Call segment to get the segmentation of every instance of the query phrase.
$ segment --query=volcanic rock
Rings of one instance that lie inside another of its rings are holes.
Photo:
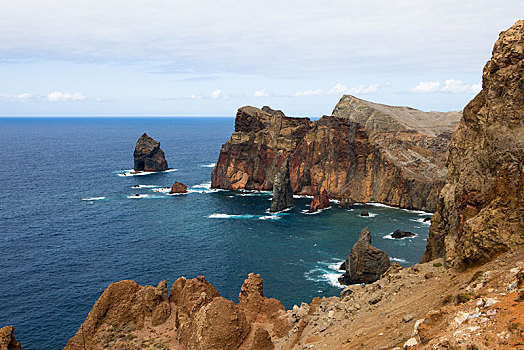
[[[459,267],[473,265],[487,261],[504,251],[513,249],[524,242],[524,48],[524,21],[520,20],[509,29],[501,33],[494,46],[491,60],[485,65],[483,73],[483,88],[465,108],[463,117],[453,136],[453,140],[449,150],[447,179],[439,197],[437,211],[433,216],[425,254],[423,258],[424,262],[441,257],[445,259],[445,265]]]
[[[399,230],[397,228],[391,235],[391,237],[395,239],[400,239],[402,238],[413,237],[417,235],[411,232]]]
[[[346,262],[346,273],[339,278],[339,282],[343,284],[371,283],[379,279],[382,275],[390,266],[390,260],[387,254],[379,249],[371,245],[371,235],[368,228],[364,228],[360,233],[358,240],[352,248],[349,256]]]
[[[178,194],[187,193],[187,186],[179,182],[175,181],[169,193],[170,194]]]
[[[334,116],[325,116],[314,123],[307,118],[290,118],[269,108],[259,109],[249,106],[240,108],[236,115],[235,130],[229,141],[223,145],[212,175],[212,188],[229,189],[271,190],[276,173],[285,158],[290,158],[290,181],[295,194],[315,195],[320,187],[327,190],[329,198],[340,199],[346,197],[359,202],[379,202],[395,206],[435,211],[437,195],[443,184],[446,174],[444,159],[450,140],[451,131],[460,118],[461,113],[427,113],[404,107],[391,107],[372,103],[349,96],[343,96],[333,112]],[[362,110],[369,114],[369,119],[363,120]]]
[[[7,327],[0,328],[0,350],[21,350],[21,346],[19,342],[15,340],[14,331],[14,327],[12,326],[5,326]]]
[[[282,165],[279,171],[276,175],[274,180],[273,189],[273,195],[270,208],[270,212],[277,212],[293,207],[293,190],[291,186],[290,176],[289,171],[289,161],[287,158]]]
[[[328,208],[329,206],[329,199],[327,191],[325,189],[319,194],[317,193],[312,200],[310,207],[311,208],[307,211],[310,212],[315,212],[319,210]]]
[[[360,214],[360,216],[365,216],[365,217],[369,216],[369,213],[367,209],[363,209]]]
[[[144,133],[137,141],[134,152],[134,171],[149,171],[153,172],[164,171],[168,169],[168,165],[163,151],[160,147],[160,143]]]

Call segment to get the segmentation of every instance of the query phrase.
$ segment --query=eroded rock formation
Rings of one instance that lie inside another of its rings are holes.
[[[293,190],[291,185],[289,169],[289,160],[285,159],[280,169],[275,176],[273,187],[273,195],[270,208],[270,212],[279,212],[286,209],[293,207]]]
[[[21,346],[19,342],[15,340],[14,331],[14,327],[12,326],[5,326],[7,327],[0,328],[0,350],[21,350]]]
[[[173,284],[168,295],[166,281],[160,282],[158,286],[140,286],[132,281],[122,281],[110,285],[96,303],[77,333],[66,345],[65,350],[82,349],[185,349],[204,350],[239,349],[265,350],[273,348],[272,337],[282,337],[291,329],[291,325],[287,319],[282,317],[286,312],[279,300],[266,298],[263,293],[260,275],[250,274],[241,289],[238,305],[221,297],[216,289],[202,276],[193,279],[179,278]],[[0,341],[4,339],[0,331]]]
[[[182,183],[175,181],[169,193],[170,194],[180,194],[187,193],[187,186]]]
[[[155,172],[160,171],[164,171],[168,169],[168,164],[163,151],[160,147],[160,143],[144,133],[137,141],[134,152],[134,171],[151,171]]]
[[[439,197],[437,211],[433,217],[426,250],[423,261],[429,261],[435,258],[444,257],[447,264],[453,266],[466,266],[484,262],[503,252],[524,243],[524,21],[520,20],[508,30],[501,33],[494,46],[491,60],[484,66],[482,91],[465,107],[463,117],[453,137],[449,152],[447,177],[445,185]]]
[[[319,210],[328,208],[329,206],[329,197],[327,192],[324,188],[320,194],[318,193],[314,196],[310,205],[310,209],[307,211],[311,212],[315,212]]]
[[[276,173],[285,158],[290,160],[290,178],[294,193],[314,195],[325,188],[329,198],[343,199],[345,203],[374,201],[396,206],[433,211],[436,207],[436,200],[445,178],[444,158],[450,139],[451,131],[458,121],[460,113],[427,113],[405,107],[390,107],[372,103],[349,96],[344,96],[335,109],[332,116],[325,116],[314,123],[307,118],[288,118],[281,112],[266,107],[261,110],[253,107],[243,107],[238,110],[235,122],[235,131],[229,141],[223,145],[218,160],[212,174],[212,187],[227,189],[271,190]]]
[[[360,233],[357,241],[351,250],[351,252],[345,263],[344,268],[346,269],[346,273],[339,278],[339,282],[343,284],[371,283],[376,281],[381,278],[382,274],[390,267],[390,260],[387,254],[381,250],[371,245],[371,234],[368,228],[364,228]]]

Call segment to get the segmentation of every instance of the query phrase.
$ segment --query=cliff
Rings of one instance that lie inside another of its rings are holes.
[[[389,107],[361,100],[351,96],[344,96],[336,107],[332,116],[325,116],[317,121],[311,121],[307,118],[290,118],[265,106],[262,110],[252,107],[243,107],[238,110],[235,122],[235,130],[229,141],[223,145],[212,175],[212,188],[271,190],[274,177],[284,159],[289,158],[291,183],[295,193],[313,195],[326,190],[330,198],[361,202],[379,202],[395,206],[432,211],[436,210],[436,200],[445,178],[445,156],[450,140],[451,131],[461,113],[424,112],[404,107]]]
[[[466,106],[462,120],[454,133],[449,153],[447,179],[439,197],[437,211],[433,217],[426,250],[423,261],[428,261],[443,256],[447,264],[454,266],[466,266],[485,262],[504,251],[512,249],[524,242],[524,21],[521,20],[509,29],[501,33],[494,46],[491,60],[484,66],[482,91]]]

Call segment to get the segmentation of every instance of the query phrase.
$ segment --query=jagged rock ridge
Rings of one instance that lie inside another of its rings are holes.
[[[524,243],[524,21],[520,20],[509,29],[501,33],[494,46],[491,60],[484,66],[482,91],[466,106],[462,120],[454,133],[448,160],[448,172],[445,185],[439,197],[437,211],[433,217],[426,250],[423,261],[444,257],[447,264],[454,266],[465,266],[484,262],[505,251]]]
[[[335,116],[325,116],[314,122],[306,118],[290,118],[267,107],[260,109],[248,106],[238,110],[235,122],[235,131],[228,142],[222,146],[218,161],[212,173],[212,188],[271,190],[276,173],[285,158],[290,158],[290,179],[295,193],[313,195],[326,190],[330,198],[361,202],[375,201],[395,206],[433,211],[436,207],[436,199],[445,178],[444,158],[450,139],[450,130],[457,117],[457,113],[439,114],[451,127],[435,127],[430,117],[420,118],[416,127],[422,131],[422,125],[427,125],[425,133],[399,126],[401,122],[393,121],[367,123],[377,126],[376,130],[363,127],[359,118],[352,116],[362,108],[347,108],[348,100],[372,109],[375,104],[344,95],[335,109]],[[425,112],[410,109],[412,115],[424,115]]]

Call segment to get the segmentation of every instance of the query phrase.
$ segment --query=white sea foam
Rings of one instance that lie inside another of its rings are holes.
[[[139,171],[137,172],[133,170],[135,169],[128,169],[130,170],[125,170],[114,172],[119,176],[123,177],[138,176],[142,176],[149,175],[157,173],[165,173],[177,171],[177,169],[168,169],[164,171],[158,172]]]
[[[278,220],[282,217],[278,215],[268,215],[266,216],[260,216],[259,219],[262,220]]]
[[[216,163],[211,163],[209,164],[200,164],[200,167],[210,168],[214,168],[214,167]]]
[[[249,214],[240,215],[224,214],[220,213],[216,213],[208,216],[208,218],[219,219],[250,219],[256,216]]]
[[[314,215],[319,214],[324,211],[332,208],[331,205],[330,207],[322,209],[317,210],[313,212],[308,212],[310,211],[305,209],[301,211],[303,212],[301,213],[308,215]]]
[[[170,187],[164,187],[162,188],[154,188],[153,191],[155,192],[164,193],[168,193],[172,190],[171,189]]]
[[[210,181],[208,182],[202,183],[198,185],[193,186],[190,188],[203,189],[201,188],[205,189],[209,189],[207,190],[211,189],[211,183]]]
[[[398,258],[390,258],[390,260],[395,261],[401,263],[406,263],[406,264],[409,262],[404,259]]]
[[[314,196],[306,195],[293,195],[293,198],[307,198],[311,199],[315,197]]]
[[[107,197],[90,197],[86,198],[82,198],[83,201],[96,201],[103,200]]]
[[[130,187],[136,189],[147,188],[156,188],[160,186],[157,185],[137,185]]]
[[[329,201],[336,204],[340,204],[340,200],[332,199],[329,200]]]
[[[420,223],[424,225],[430,226],[431,225],[431,221],[430,220],[424,221],[426,218],[420,218],[418,219],[409,219],[412,221]]]
[[[359,217],[362,218],[372,218],[377,216],[379,214],[368,212],[368,216],[361,216],[359,213]]]
[[[397,209],[399,208],[395,208],[395,207],[380,203],[374,202],[369,202],[364,204],[377,207],[390,208]]]
[[[317,263],[317,267],[314,268],[304,274],[305,278],[312,281],[317,282],[322,282],[327,283],[332,286],[340,288],[344,288],[345,286],[340,284],[337,279],[343,275],[338,269],[342,262],[343,261],[335,262],[321,262],[323,261]]]
[[[163,198],[167,198],[164,196],[155,195],[147,194],[138,194],[134,195],[128,195],[127,198],[130,199],[143,199],[145,198],[150,199]]]
[[[387,235],[383,236],[383,240],[384,239],[399,240],[410,239],[417,237],[419,235],[415,234],[414,236],[399,238],[393,238],[392,236],[393,232]]]

